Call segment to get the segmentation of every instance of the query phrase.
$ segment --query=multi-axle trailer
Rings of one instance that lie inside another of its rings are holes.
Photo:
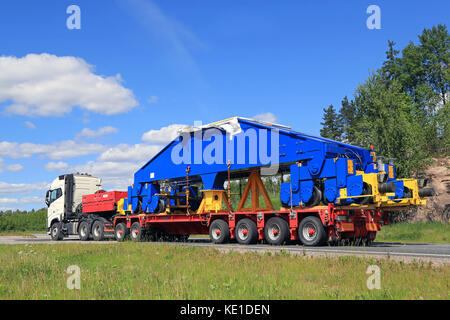
[[[387,212],[425,203],[424,197],[432,195],[432,190],[423,188],[424,184],[415,179],[397,179],[395,166],[391,160],[387,163],[376,157],[373,146],[369,150],[330,140],[302,134],[284,126],[237,117],[199,127],[181,130],[180,135],[135,173],[133,183],[126,192],[103,192],[100,179],[85,175],[62,175],[53,182],[47,194],[48,214],[48,231],[54,239],[62,239],[65,235],[78,234],[83,241],[92,238],[99,240],[112,233],[119,242],[127,238],[134,240],[185,240],[192,234],[208,234],[214,243],[223,243],[234,240],[242,244],[251,244],[261,241],[276,245],[296,240],[308,246],[315,246],[323,243],[347,240],[362,244],[373,241],[382,224],[388,224]],[[280,179],[280,208],[275,209],[260,174],[269,179]],[[239,193],[239,204],[233,209],[231,186],[233,181],[239,181],[239,187],[245,182],[245,189]]]

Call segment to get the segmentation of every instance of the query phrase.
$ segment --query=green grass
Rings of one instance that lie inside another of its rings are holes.
[[[11,230],[9,231],[0,231],[0,236],[23,236],[30,237],[34,234],[42,234],[46,232],[42,230],[18,231],[12,230]]]
[[[387,260],[352,257],[315,257],[291,256],[285,253],[276,254],[240,253],[221,253],[216,249],[126,242],[94,245],[74,244],[0,246],[0,299],[262,299],[445,299],[449,299],[450,265],[445,265],[438,267],[416,262],[408,264]],[[81,290],[69,290],[66,286],[68,275],[65,271],[71,265],[79,265],[81,272]],[[369,265],[378,265],[381,270],[381,290],[369,290],[366,285],[368,277],[366,271]]]
[[[376,241],[391,242],[401,242],[424,243],[450,243],[450,223],[429,222],[423,223],[399,223],[382,227],[381,231],[377,233]]]

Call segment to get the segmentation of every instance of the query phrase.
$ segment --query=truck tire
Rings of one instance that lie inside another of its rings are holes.
[[[92,232],[92,236],[95,241],[100,241],[104,240],[104,225],[102,221],[98,220],[93,223],[91,234]]]
[[[300,224],[298,230],[298,235],[303,245],[308,246],[318,246],[322,244],[325,240],[326,236],[325,230],[320,219],[314,216],[310,216],[303,219]]]
[[[141,227],[139,222],[134,222],[131,227],[130,234],[131,240],[134,241],[139,242],[144,240],[144,236],[143,232],[144,232],[142,228]]]
[[[265,239],[269,244],[274,245],[281,245],[289,239],[289,226],[287,222],[283,219],[279,217],[271,217],[265,225],[264,231]]]
[[[245,245],[251,244],[255,244],[257,242],[258,238],[258,233],[256,223],[251,220],[251,219],[246,218],[239,221],[236,226],[235,232],[235,236],[238,243]]]
[[[52,240],[57,241],[63,240],[64,235],[63,237],[61,222],[56,222],[52,224],[50,232],[51,238]]]
[[[129,234],[129,231],[125,223],[120,223],[116,225],[114,234],[115,236],[116,241],[121,242],[128,238]]]
[[[78,230],[79,238],[81,241],[85,241],[89,240],[90,236],[90,234],[89,223],[85,221],[82,221],[79,226]]]
[[[209,229],[209,233],[211,241],[216,244],[220,244],[228,242],[230,238],[230,232],[229,227],[227,222],[221,219],[215,219],[211,224]]]

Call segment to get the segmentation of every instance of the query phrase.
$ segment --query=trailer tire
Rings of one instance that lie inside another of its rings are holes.
[[[258,233],[256,223],[251,220],[251,219],[246,218],[239,221],[236,226],[235,232],[235,236],[238,243],[245,245],[251,244],[255,244],[257,242],[258,238]]]
[[[62,232],[62,224],[59,222],[54,222],[51,227],[51,234],[50,232],[51,238],[52,240],[57,241],[63,240],[64,236]]]
[[[79,226],[78,231],[79,238],[81,241],[85,241],[89,240],[90,235],[89,224],[87,221],[82,221]]]
[[[125,223],[120,223],[116,225],[115,229],[114,234],[116,241],[121,242],[125,240],[129,235],[129,232]]]
[[[104,240],[104,225],[102,221],[98,220],[93,223],[91,234],[92,232],[92,236],[95,241],[100,241]]]
[[[230,237],[230,232],[229,227],[227,222],[221,219],[217,219],[212,222],[210,226],[209,231],[210,238],[213,243],[218,244],[226,243],[229,241]]]
[[[131,240],[137,242],[143,241],[144,238],[143,231],[139,222],[134,222],[131,227],[130,234]]]
[[[320,219],[314,216],[308,216],[302,220],[299,226],[298,231],[298,235],[303,245],[308,246],[318,246],[322,244],[326,239],[326,233],[324,228]]]
[[[265,239],[269,244],[274,245],[281,245],[286,242],[289,238],[290,233],[289,232],[289,226],[287,222],[283,219],[279,217],[273,217],[268,220],[265,226],[264,231]]]

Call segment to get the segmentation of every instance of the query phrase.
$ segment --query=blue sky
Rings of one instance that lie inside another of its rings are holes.
[[[124,188],[131,180],[134,171],[155,153],[176,130],[178,126],[200,120],[206,123],[237,115],[272,120],[303,132],[318,136],[323,108],[331,104],[338,106],[345,95],[352,97],[356,87],[366,79],[371,71],[379,68],[384,59],[388,40],[394,40],[400,49],[417,38],[422,29],[449,22],[450,5],[449,1],[214,1],[198,0],[182,1],[118,0],[114,1],[56,0],[5,0],[0,4],[0,208],[42,208],[45,188],[58,174],[77,170],[90,172],[104,178],[105,188]],[[77,4],[81,10],[81,30],[69,30],[66,25],[68,5]],[[366,25],[368,5],[377,4],[381,10],[381,30],[369,30]]]

